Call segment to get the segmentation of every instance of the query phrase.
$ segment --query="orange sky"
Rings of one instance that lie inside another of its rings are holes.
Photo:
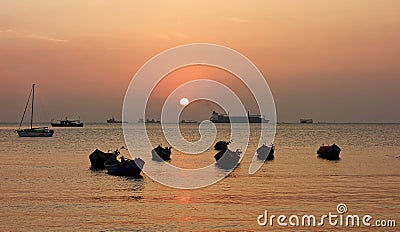
[[[342,0],[322,1],[130,1],[120,1],[116,4],[110,1],[60,1],[2,1],[0,9],[0,121],[17,122],[20,118],[31,83],[37,83],[39,98],[37,120],[43,121],[66,116],[75,117],[79,116],[86,121],[102,121],[113,115],[120,118],[124,94],[133,75],[149,58],[169,48],[179,45],[196,42],[214,43],[230,47],[240,52],[254,62],[267,79],[276,102],[278,121],[296,121],[302,117],[310,117],[317,121],[356,122],[400,122],[399,92],[400,80],[400,1],[394,0],[373,1],[369,0],[349,1]]]

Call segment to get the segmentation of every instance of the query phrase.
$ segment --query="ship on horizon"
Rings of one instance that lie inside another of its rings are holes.
[[[219,114],[218,112],[214,111],[213,110],[210,120],[211,121],[214,123],[261,123],[268,123],[269,121],[268,119],[264,119],[266,118],[262,115],[251,115],[249,111],[247,117],[243,116],[231,116],[224,114]]]
[[[158,120],[150,119],[152,120],[146,119],[145,123],[162,123],[160,122],[162,121]]]
[[[300,119],[300,123],[303,124],[312,124],[313,122],[313,120],[311,119]]]
[[[192,120],[186,120],[184,119],[179,122],[185,124],[186,123],[190,124],[194,124],[198,123],[198,121]]]
[[[128,122],[117,120],[113,117],[112,117],[106,121],[108,122],[106,123],[126,123]]]
[[[66,120],[59,120],[56,122],[51,122],[52,127],[83,127],[83,123],[79,120],[81,119],[75,120],[70,120],[66,118],[64,119]]]

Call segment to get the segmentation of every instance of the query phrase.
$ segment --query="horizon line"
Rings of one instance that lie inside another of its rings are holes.
[[[287,121],[289,122],[276,122],[276,124],[304,124],[308,125],[317,124],[400,124],[400,122],[324,122],[304,123],[297,122],[291,121]],[[118,123],[109,123],[105,121],[86,121],[88,122],[81,121],[85,124],[120,124]],[[4,121],[0,121],[0,124],[19,124],[19,122]],[[52,122],[37,122],[33,124],[49,124]],[[132,122],[126,122],[124,123],[135,124],[142,124],[136,121]],[[163,124],[181,124],[180,122],[178,123],[170,122],[166,122]],[[29,122],[25,122],[21,125],[28,124],[29,124]],[[274,122],[270,122],[268,123],[264,123],[267,124],[271,124]],[[197,121],[199,125],[202,121]],[[248,123],[251,124],[258,124],[256,123]],[[207,121],[208,120],[203,120],[203,121]],[[223,123],[226,124],[230,124],[228,123]]]

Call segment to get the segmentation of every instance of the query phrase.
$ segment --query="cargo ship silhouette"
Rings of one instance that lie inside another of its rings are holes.
[[[266,118],[262,115],[251,115],[249,111],[247,117],[245,116],[231,116],[224,114],[219,114],[218,112],[214,111],[213,110],[210,120],[211,121],[214,123],[268,123],[269,121],[268,119],[264,119]]]

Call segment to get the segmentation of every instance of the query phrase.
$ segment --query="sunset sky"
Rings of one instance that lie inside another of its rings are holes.
[[[80,117],[86,122],[103,121],[112,116],[120,118],[125,92],[134,74],[148,59],[165,50],[180,45],[191,43],[213,43],[229,47],[245,55],[258,67],[265,77],[274,96],[279,122],[295,122],[302,118],[312,118],[316,121],[333,122],[400,122],[400,0],[364,0],[244,1],[101,1],[72,1],[68,0],[46,1],[12,1],[2,0],[0,10],[0,122],[19,122],[32,83],[36,83],[38,96],[36,117],[39,122],[64,117]],[[167,77],[159,86],[166,86],[151,100],[156,104],[180,83],[197,78],[211,78],[231,85],[246,100],[249,96],[234,76],[221,70],[204,67],[191,67],[171,73],[178,78]],[[186,116],[197,120],[210,115],[209,109],[200,103],[196,108],[194,104]],[[248,107],[252,110],[256,108],[252,100],[247,100]],[[157,119],[157,109],[149,113]]]

